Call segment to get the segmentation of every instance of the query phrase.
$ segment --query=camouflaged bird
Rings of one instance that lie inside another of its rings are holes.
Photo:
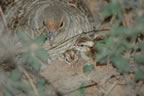
[[[81,2],[78,1],[80,0],[61,0],[63,1],[57,0],[43,0],[33,4],[33,5],[30,9],[26,15],[27,22],[25,24],[32,28],[29,28],[33,30],[37,30],[31,33],[30,33],[33,37],[46,33],[47,35],[47,39],[44,45],[44,47],[48,52],[49,55],[52,59],[56,57],[60,57],[58,56],[63,53],[67,50],[71,48],[74,44],[76,40],[82,33],[92,31],[94,28],[91,21],[90,22],[91,18],[87,14],[88,10],[86,6]],[[40,31],[44,29],[46,30],[42,31]],[[79,2],[77,3],[76,1],[77,1]],[[87,9],[86,10],[86,11],[83,10]],[[84,8],[86,9],[81,9]]]
[[[35,0],[30,2],[29,0],[23,0],[17,2],[19,2],[19,6],[17,10],[18,10],[18,12],[16,12],[13,10],[15,13],[22,12],[19,17],[19,19],[17,23],[18,27],[21,27],[26,34],[27,34],[33,39],[40,35],[45,34],[47,35],[47,39],[44,44],[43,46],[47,51],[49,55],[50,58],[53,59],[58,57],[67,50],[72,48],[72,47],[79,36],[84,33],[92,31],[94,28],[92,20],[91,13],[89,13],[89,11],[87,7],[83,2],[82,0]],[[11,22],[14,20],[12,20],[7,19]],[[8,16],[7,14],[6,18]],[[12,12],[12,10],[10,11],[11,12]]]

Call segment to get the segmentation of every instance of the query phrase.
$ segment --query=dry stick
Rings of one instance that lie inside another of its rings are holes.
[[[67,96],[67,95],[77,91],[82,89],[85,88],[85,89],[95,86],[97,86],[97,84],[98,83],[94,82],[93,83],[85,85],[85,86],[74,89],[68,92],[64,93],[64,96],[66,95]]]
[[[40,30],[40,35],[41,35],[45,32],[46,28],[47,27],[43,27],[41,31]]]
[[[116,18],[116,15],[114,14],[111,19],[110,22],[111,26]]]
[[[101,82],[100,81],[99,85],[104,85],[114,74],[114,76],[118,74],[116,70],[113,71],[108,74],[107,75],[107,76],[103,78]],[[103,94],[104,93],[106,92],[102,89],[104,88],[100,88],[100,90]]]
[[[118,74],[120,74],[115,70],[111,71],[113,72],[108,73],[106,77],[103,78],[100,84],[100,85],[104,85],[114,74],[114,76]]]
[[[109,94],[112,90],[117,84],[117,82],[116,80],[106,93],[105,96],[108,96]]]
[[[93,33],[98,34],[96,35],[103,34],[105,36],[106,36],[108,32],[106,31],[108,31],[110,30],[104,29],[105,30],[102,29],[100,30],[94,30],[86,32],[81,33],[74,36],[62,42],[57,45],[54,46],[47,50],[50,50],[57,47],[58,46],[70,40],[72,40],[77,37],[83,35],[92,34]],[[105,31],[107,32],[103,32],[101,31]]]
[[[25,70],[24,72],[25,76],[26,76],[30,83],[36,96],[40,96],[36,87],[34,83],[33,82],[33,81],[29,75]]]
[[[123,24],[125,27],[129,27],[130,23],[129,25],[129,21],[128,14],[126,12],[125,14],[123,10],[124,16],[123,14],[124,18],[123,20]]]
[[[122,22],[125,27],[129,27],[128,26],[126,18],[127,20],[126,15],[124,12],[124,18]]]
[[[98,87],[101,93],[104,94],[105,92],[104,88]]]
[[[0,5],[0,13],[2,17],[3,22],[7,32],[9,32],[7,25],[7,23],[2,9]]]

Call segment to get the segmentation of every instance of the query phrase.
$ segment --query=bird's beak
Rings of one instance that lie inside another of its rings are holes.
[[[53,45],[53,42],[55,38],[56,31],[53,29],[48,30],[47,27],[46,29],[48,36],[48,40],[50,41],[50,45]]]
[[[77,50],[80,51],[80,47],[76,46],[73,46],[71,47]]]
[[[56,31],[52,29],[51,28],[48,32],[48,38],[51,42],[52,41],[54,40]]]

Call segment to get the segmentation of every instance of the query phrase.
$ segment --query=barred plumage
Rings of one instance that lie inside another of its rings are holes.
[[[21,8],[22,14],[18,17],[20,17],[20,19],[17,23],[17,25],[24,29],[22,30],[33,38],[42,34],[43,33],[47,33],[48,34],[48,38],[43,47],[46,49],[50,57],[53,59],[56,57],[58,57],[67,50],[71,48],[74,44],[77,39],[82,33],[92,31],[94,28],[92,24],[92,20],[91,22],[88,15],[89,14],[87,10],[89,10],[86,8],[88,7],[83,4],[81,4],[82,2],[82,0],[74,0],[78,2],[69,2],[73,0],[69,0],[35,0],[31,2],[27,1],[28,0],[24,0],[22,1],[18,1],[18,8]],[[14,12],[17,13],[21,10],[16,9]],[[45,28],[48,30],[46,31],[42,32],[42,28],[43,29]],[[74,5],[77,7],[71,6],[71,4]],[[50,30],[54,31],[55,32],[50,32]],[[12,12],[6,12],[9,14]],[[9,19],[7,20],[10,20],[11,22],[13,21]],[[61,25],[62,23],[62,28],[60,27]],[[12,11],[12,10],[13,9],[9,10]],[[6,18],[8,16],[7,14]],[[84,8],[83,10],[81,9]],[[11,18],[12,19],[12,15]]]

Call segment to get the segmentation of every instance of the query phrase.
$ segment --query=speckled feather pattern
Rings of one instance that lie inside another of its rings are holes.
[[[48,7],[49,8],[51,8],[51,6],[56,6],[57,9],[63,10],[63,14],[66,18],[66,23],[64,27],[64,31],[59,34],[55,39],[53,46],[50,46],[49,40],[46,41],[43,46],[47,51],[51,59],[54,59],[58,57],[67,50],[71,48],[73,48],[72,47],[79,36],[84,32],[88,32],[93,30],[92,22],[89,19],[87,11],[82,10],[78,9],[80,8],[84,8],[83,4],[81,5],[79,4],[79,8],[76,7],[70,6],[68,0],[34,0],[34,1],[30,3],[29,1],[25,0],[21,1],[18,1],[19,9],[20,7],[22,11],[22,15],[21,18],[18,23],[24,30],[23,31],[28,34],[34,39],[35,37],[40,35],[43,28],[43,21],[41,15],[44,11],[43,10]],[[14,11],[14,8],[7,12],[6,17],[12,12],[9,11]],[[18,10],[17,8],[13,14],[14,15]],[[8,19],[8,20],[12,21],[9,19]],[[86,6],[85,7],[86,9]]]

